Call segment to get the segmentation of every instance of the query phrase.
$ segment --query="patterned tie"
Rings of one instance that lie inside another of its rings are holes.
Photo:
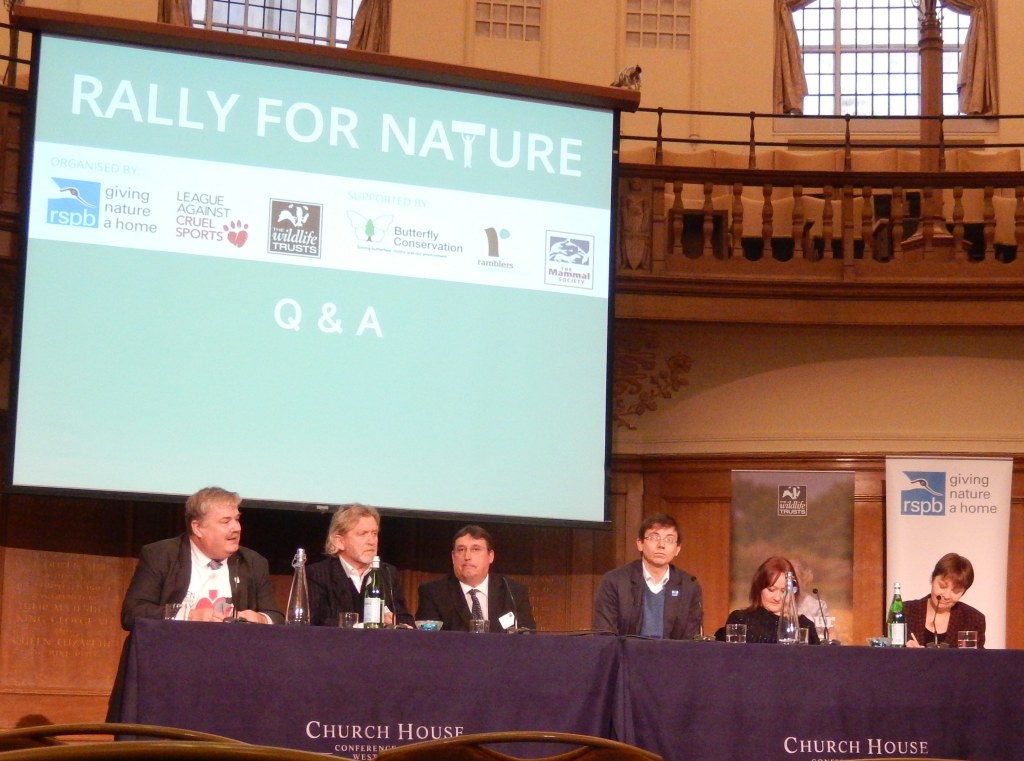
[[[483,614],[478,596],[479,590],[475,589],[470,589],[469,592],[472,598],[471,614],[473,619],[483,619]]]
[[[216,571],[223,565],[223,561],[216,560],[212,560],[208,563],[208,567],[212,570]]]

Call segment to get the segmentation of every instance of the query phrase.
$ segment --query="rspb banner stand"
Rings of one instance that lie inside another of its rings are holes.
[[[935,563],[946,553],[955,552],[970,559],[975,571],[974,584],[964,596],[963,601],[981,611],[986,617],[986,648],[1005,648],[1008,542],[1012,469],[1012,458],[1001,458],[887,457],[886,462],[886,600],[894,582],[901,582],[905,600],[922,598],[930,592],[930,579]]]

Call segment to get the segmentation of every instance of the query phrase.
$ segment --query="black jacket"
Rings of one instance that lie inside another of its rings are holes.
[[[308,565],[306,569],[312,625],[323,626],[337,626],[339,614],[343,612],[357,612],[362,620],[363,612],[363,601],[360,593],[346,575],[339,559],[333,556]],[[394,614],[396,624],[414,625],[414,619],[408,610],[396,567],[383,561],[380,568],[386,605]]]
[[[129,632],[137,618],[163,618],[163,604],[182,602],[187,594],[192,574],[191,545],[187,533],[176,537],[145,545],[141,550],[136,568],[123,601],[121,612],[122,627]],[[236,610],[252,610],[267,614],[274,623],[283,623],[284,618],[278,606],[270,579],[267,561],[258,553],[243,546],[227,560],[231,585],[233,605]]]

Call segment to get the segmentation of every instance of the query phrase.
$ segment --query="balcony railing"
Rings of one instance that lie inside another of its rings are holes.
[[[672,281],[844,284],[851,286],[955,282],[1002,287],[1024,285],[1024,178],[1021,143],[971,142],[959,130],[963,118],[938,117],[921,130],[924,119],[857,117],[822,119],[843,126],[841,139],[785,141],[758,139],[756,125],[770,119],[777,128],[779,115],[654,109],[640,109],[657,120],[653,135],[623,133],[619,169],[619,213],[616,256],[619,289]],[[664,128],[669,116],[679,120],[699,119],[704,130],[712,120],[722,138],[676,137]],[[904,140],[890,128],[894,120],[915,130]],[[829,134],[826,125],[805,134]],[[935,136],[929,141],[920,139],[922,132]],[[798,117],[804,126],[815,117]],[[1006,115],[999,122],[1023,118]]]

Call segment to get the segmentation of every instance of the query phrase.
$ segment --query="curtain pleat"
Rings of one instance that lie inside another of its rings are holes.
[[[160,22],[183,26],[192,27],[191,3],[190,0],[160,0],[158,12]]]
[[[802,9],[816,0],[774,0],[775,40],[773,90],[773,113],[799,114],[803,113],[803,100],[807,93],[806,76],[802,65],[800,45],[792,15],[793,11]]]
[[[958,83],[959,109],[963,114],[990,115],[998,112],[997,94],[994,13],[992,0],[944,0],[944,7],[961,14],[969,14],[970,22],[959,68]]]
[[[348,46],[349,49],[383,53],[389,53],[389,46],[391,22],[391,0],[362,0],[354,18],[352,30]]]

